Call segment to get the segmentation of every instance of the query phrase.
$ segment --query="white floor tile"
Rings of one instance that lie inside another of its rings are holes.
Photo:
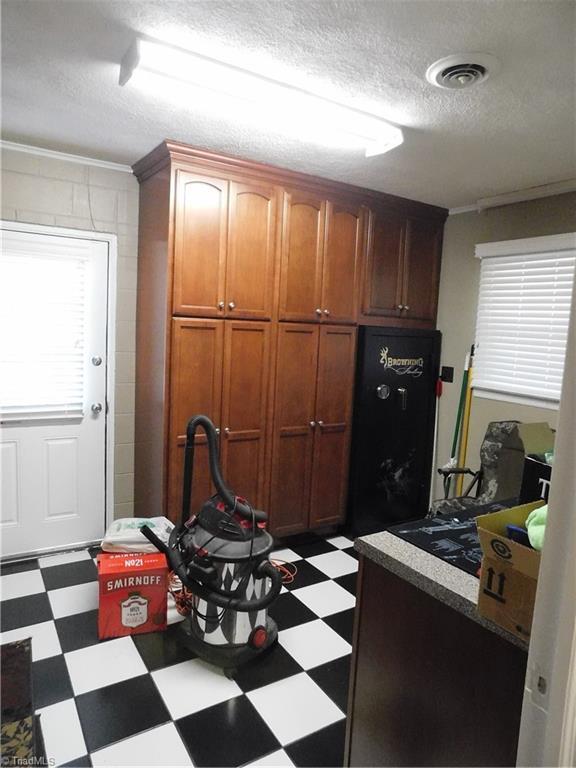
[[[280,549],[271,552],[269,556],[271,560],[283,562],[292,562],[303,559],[302,557],[292,550],[288,548]]]
[[[173,719],[177,719],[238,696],[243,692],[234,681],[226,678],[222,671],[198,659],[193,659],[153,672],[152,676]]]
[[[32,570],[6,575],[0,577],[0,599],[3,601],[39,593],[45,591],[44,583],[39,569]]]
[[[355,607],[355,597],[349,592],[338,584],[332,581],[326,581],[301,588],[292,591],[292,595],[295,596],[315,613],[321,617],[326,616]]]
[[[294,764],[284,750],[279,750],[275,752],[247,765],[245,768],[279,768],[285,766],[293,766]]]
[[[168,723],[144,732],[97,751],[91,754],[92,765],[96,768],[107,766],[189,766],[193,764],[174,724]]]
[[[345,549],[353,546],[354,541],[350,539],[343,536],[338,536],[331,538],[327,539],[327,542],[331,544],[339,549]]]
[[[77,695],[141,675],[147,673],[147,669],[131,637],[123,637],[108,641],[104,644],[91,646],[66,653],[65,658],[74,692]]]
[[[350,653],[352,649],[351,645],[320,619],[280,631],[278,637],[279,642],[282,646],[303,668],[307,670],[341,657]]]
[[[85,549],[77,551],[63,553],[55,555],[50,555],[39,558],[39,562],[40,568],[51,567],[91,559],[88,550]]]
[[[54,618],[60,618],[71,615],[97,609],[98,607],[98,583],[95,581],[54,590],[47,591]]]
[[[304,672],[250,692],[246,695],[283,746],[304,737],[343,718],[344,714],[331,700]]]
[[[307,558],[307,561],[316,568],[324,573],[332,579],[358,571],[358,562],[355,558],[344,552],[339,550]]]
[[[72,698],[38,710],[42,732],[44,739],[48,765],[58,766],[76,759],[86,754],[87,750],[84,740],[75,702]]]
[[[0,644],[11,642],[28,638],[32,638],[32,660],[33,662],[61,654],[62,650],[56,628],[53,621],[49,621],[8,631],[0,634]]]

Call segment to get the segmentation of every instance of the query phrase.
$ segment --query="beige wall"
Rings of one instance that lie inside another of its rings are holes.
[[[115,517],[133,516],[135,348],[135,329],[138,221],[138,183],[131,173],[9,150],[2,150],[2,219],[98,231],[118,234],[116,353],[115,419]],[[90,206],[94,222],[94,227],[90,216]]]
[[[455,367],[455,383],[445,384],[439,410],[438,454],[436,463],[438,467],[449,459],[462,377],[462,370],[466,353],[474,340],[480,260],[474,257],[474,246],[479,243],[548,235],[576,231],[576,192],[487,210],[481,213],[471,212],[449,216],[445,230],[439,300],[438,327],[442,334],[442,364]],[[479,447],[488,422],[493,420],[512,419],[523,421],[546,421],[555,428],[557,411],[473,397],[467,465],[477,467]],[[441,495],[440,484],[437,480],[436,497]]]

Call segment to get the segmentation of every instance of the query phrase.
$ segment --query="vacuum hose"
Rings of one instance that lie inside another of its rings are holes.
[[[255,578],[271,578],[271,587],[268,593],[257,599],[251,600],[240,598],[228,597],[206,587],[199,582],[189,578],[186,565],[179,550],[170,547],[160,540],[148,526],[143,526],[140,530],[145,537],[161,552],[167,557],[171,569],[176,574],[183,584],[189,588],[195,596],[223,608],[243,612],[257,611],[268,607],[278,595],[282,586],[282,577],[279,571],[267,560],[262,561],[255,570]]]
[[[235,495],[226,485],[222,476],[219,460],[218,441],[216,429],[212,421],[206,415],[195,415],[189,422],[187,426],[184,471],[184,487],[182,517],[182,525],[188,519],[190,512],[190,506],[195,433],[198,426],[202,427],[206,435],[208,444],[210,473],[216,489],[228,507],[245,518],[257,522],[263,522],[267,520],[267,514],[263,511],[254,509],[250,506],[238,500]]]

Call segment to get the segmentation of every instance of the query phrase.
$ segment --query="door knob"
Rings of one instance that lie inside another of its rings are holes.
[[[315,313],[320,316],[321,314],[322,316],[322,309],[320,308],[316,308]]]
[[[97,415],[102,412],[103,408],[103,407],[102,403],[93,403],[91,407],[91,411],[96,415]]]
[[[408,393],[406,388],[402,387],[397,389],[397,393],[399,394],[401,402],[401,408],[403,411],[407,410],[407,399]]]
[[[94,366],[100,366],[102,362],[102,358],[99,356],[96,356],[92,357],[91,361]]]
[[[314,428],[316,426],[316,422],[312,420],[312,421],[309,422],[309,426],[312,428]]]
[[[323,311],[326,316],[330,315],[330,311],[328,309],[324,309]]]
[[[234,301],[230,301],[228,304],[228,308],[231,310],[234,310],[236,306]]]
[[[225,307],[225,303],[224,301],[220,301],[219,303],[218,301],[218,309],[223,310]]]

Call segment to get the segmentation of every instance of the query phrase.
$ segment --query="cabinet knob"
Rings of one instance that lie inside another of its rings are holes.
[[[320,316],[321,314],[322,316],[322,309],[320,308],[316,308],[315,313]]]
[[[219,303],[218,301],[218,309],[223,310],[225,307],[225,303],[224,301],[220,301]]]
[[[321,420],[318,420],[317,423],[319,427],[322,427],[324,424],[325,423]]]
[[[323,311],[326,316],[330,315],[330,311],[328,309],[324,309]]]
[[[219,435],[220,435],[221,429],[217,427],[215,430],[216,434]]]
[[[409,311],[410,309],[411,308],[407,305],[403,305],[405,306],[403,307],[405,311]]]
[[[234,301],[230,301],[228,304],[228,308],[231,310],[234,310],[236,306]]]
[[[397,307],[398,310],[402,311],[404,309],[404,305],[402,304],[398,304]]]
[[[316,426],[316,422],[312,420],[312,421],[309,422],[309,426],[312,428],[314,428]]]
[[[230,432],[230,428],[229,427],[225,427],[224,432],[226,436],[229,435]]]

